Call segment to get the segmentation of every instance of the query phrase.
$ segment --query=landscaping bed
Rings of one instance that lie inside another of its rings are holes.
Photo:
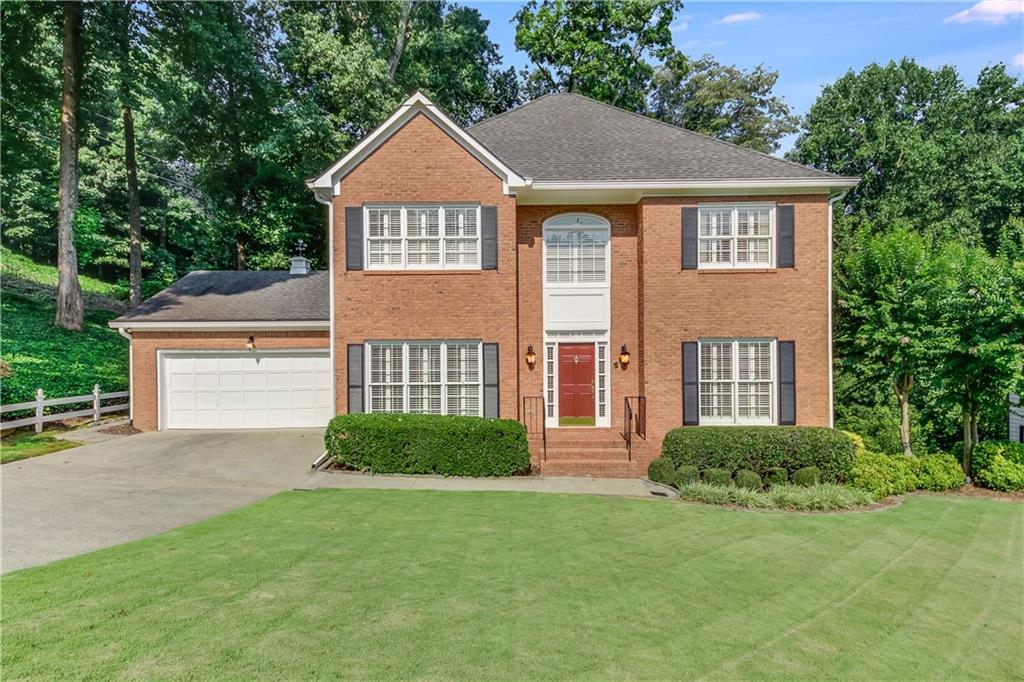
[[[899,506],[872,514],[739,513],[710,507],[591,496],[417,491],[329,490],[283,493],[253,506],[151,539],[4,576],[4,646],[0,655],[5,677],[41,679],[382,679],[1013,679],[1021,677],[1024,519],[1020,506],[992,500],[932,495],[908,495]]]

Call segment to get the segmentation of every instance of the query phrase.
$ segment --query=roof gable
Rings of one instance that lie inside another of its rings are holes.
[[[386,121],[364,138],[344,156],[318,176],[308,181],[306,185],[316,193],[338,193],[340,180],[350,172],[418,114],[423,114],[499,177],[507,187],[524,186],[525,180],[500,159],[453,121],[424,95],[418,91],[402,104]]]

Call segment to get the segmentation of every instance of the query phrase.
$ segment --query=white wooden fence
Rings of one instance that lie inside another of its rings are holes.
[[[45,423],[83,417],[91,417],[94,423],[99,421],[101,415],[121,411],[129,411],[129,402],[102,405],[103,401],[129,398],[129,391],[101,393],[99,384],[95,384],[91,394],[51,399],[46,399],[43,389],[37,389],[35,400],[26,402],[0,406],[0,416],[4,413],[34,409],[35,415],[8,421],[0,421],[0,430],[33,425],[36,433],[41,433]],[[91,403],[89,408],[45,414],[45,408],[57,406],[78,404]]]

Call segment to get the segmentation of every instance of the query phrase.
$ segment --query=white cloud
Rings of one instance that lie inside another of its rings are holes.
[[[763,15],[757,12],[750,11],[738,13],[730,14],[713,23],[726,25],[758,20],[764,17]]]
[[[728,43],[724,40],[707,40],[695,39],[684,42],[681,48],[686,51],[693,51],[699,49],[711,49],[724,46]]]
[[[686,31],[689,27],[692,17],[688,15],[683,15],[678,18],[678,20],[670,26],[670,31],[673,33],[678,33]]]
[[[1024,15],[1024,0],[982,0],[969,8],[943,19],[945,23],[957,23],[964,24],[978,21],[993,24],[1004,24],[1009,18],[1019,15]]]
[[[1012,62],[1013,66],[1018,67],[1024,69],[1024,52],[1016,54],[1013,58]]]

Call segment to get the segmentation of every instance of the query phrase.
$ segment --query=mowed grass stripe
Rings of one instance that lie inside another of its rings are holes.
[[[896,508],[870,513],[817,515],[733,511],[656,501],[517,493],[465,493],[366,490],[286,493],[236,512],[144,541],[4,576],[4,679],[61,677],[266,678],[648,678],[954,679],[1024,675],[1018,654],[1024,625],[1021,560],[1024,505],[989,500],[913,495]]]

